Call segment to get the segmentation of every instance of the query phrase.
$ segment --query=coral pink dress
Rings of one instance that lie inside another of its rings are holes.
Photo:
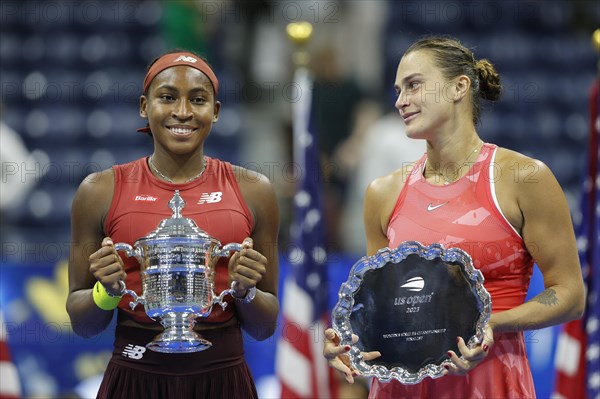
[[[513,308],[523,303],[527,293],[533,269],[533,260],[518,232],[511,226],[499,208],[494,189],[494,178],[511,178],[493,164],[497,146],[485,143],[476,160],[467,174],[455,182],[444,186],[430,184],[423,177],[426,154],[417,162],[400,194],[390,220],[387,233],[390,248],[394,248],[404,241],[415,240],[427,245],[437,242],[447,247],[459,247],[471,255],[474,266],[482,272],[485,279],[484,285],[492,297],[493,313]],[[446,398],[450,399],[535,398],[535,392],[522,332],[495,334],[495,342],[485,360],[465,376],[446,376],[435,379],[427,378],[416,385],[404,385],[396,381],[384,383],[374,379],[369,398]]]

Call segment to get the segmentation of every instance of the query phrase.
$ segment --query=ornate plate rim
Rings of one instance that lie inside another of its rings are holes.
[[[368,365],[363,359],[359,348],[352,343],[353,330],[350,321],[350,316],[354,303],[354,294],[358,291],[364,275],[367,271],[381,268],[389,262],[398,263],[405,259],[408,255],[417,254],[425,259],[432,260],[436,258],[449,262],[458,262],[465,276],[473,285],[482,308],[480,316],[476,324],[476,334],[468,339],[467,346],[472,348],[482,341],[485,326],[491,316],[491,296],[483,286],[484,278],[480,270],[474,267],[470,255],[462,249],[456,247],[446,248],[440,243],[436,243],[426,246],[417,241],[404,241],[395,250],[386,247],[379,250],[375,255],[362,257],[352,267],[347,281],[340,286],[337,303],[334,307],[332,313],[332,326],[340,338],[340,345],[348,345],[352,348],[348,353],[353,367],[359,371],[363,376],[372,376],[383,382],[387,382],[393,379],[397,380],[404,384],[417,384],[427,377],[436,378],[441,377],[444,370],[443,365],[452,362],[447,360],[438,365],[428,365],[422,368],[416,373],[411,373],[401,367],[395,367],[391,369],[381,365]]]

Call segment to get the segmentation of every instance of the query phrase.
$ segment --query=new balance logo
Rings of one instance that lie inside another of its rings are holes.
[[[198,202],[198,204],[212,203],[216,203],[221,201],[222,199],[222,192],[214,192],[210,193],[203,193],[200,198]]]
[[[145,346],[140,346],[136,345],[128,344],[125,348],[122,353],[123,356],[128,357],[132,359],[141,359],[146,350]]]
[[[183,62],[196,63],[197,61],[197,59],[189,56],[185,56],[183,55],[181,56],[180,56],[175,60],[172,62],[185,61]]]
[[[159,198],[151,196],[147,195],[136,195],[135,199],[133,200],[137,201],[141,201],[154,202]]]

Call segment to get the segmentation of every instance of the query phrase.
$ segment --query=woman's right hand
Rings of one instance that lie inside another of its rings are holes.
[[[105,237],[102,242],[102,247],[97,251],[93,253],[89,256],[89,261],[90,265],[89,269],[91,273],[105,288],[107,292],[113,295],[120,295],[122,289],[120,281],[125,281],[126,275],[121,258],[115,249],[111,237]]]
[[[328,359],[330,366],[343,373],[345,378],[348,383],[354,383],[354,376],[360,375],[359,371],[355,369],[351,366],[350,359],[347,353],[351,348],[349,345],[341,346],[339,337],[333,329],[329,328],[325,330],[325,340],[323,354]],[[376,351],[370,352],[361,352],[362,357],[366,361],[372,360],[381,356],[381,352]],[[352,343],[354,344],[358,342],[359,338],[356,334],[352,334]]]

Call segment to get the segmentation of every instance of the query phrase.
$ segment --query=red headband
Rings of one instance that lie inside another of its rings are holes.
[[[193,54],[188,52],[178,52],[176,53],[171,53],[164,55],[154,62],[147,73],[144,82],[143,91],[146,92],[152,81],[160,72],[171,67],[182,65],[188,66],[196,69],[204,73],[212,83],[214,90],[215,97],[217,96],[218,88],[218,79],[212,70],[204,60]]]
[[[175,53],[170,53],[162,56],[152,64],[145,77],[143,87],[143,92],[145,93],[153,80],[158,74],[164,70],[175,66],[184,65],[194,68],[204,73],[208,78],[213,86],[215,98],[217,97],[218,89],[218,79],[206,62],[194,54],[187,52],[179,52]],[[136,130],[140,132],[151,132],[149,126],[142,128]]]

